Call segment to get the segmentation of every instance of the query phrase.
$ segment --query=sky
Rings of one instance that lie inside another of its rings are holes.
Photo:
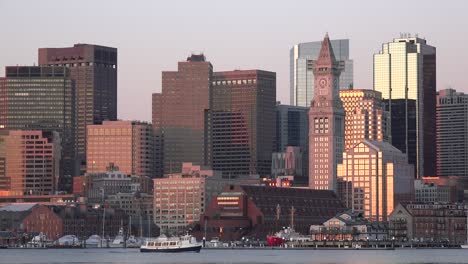
[[[259,69],[277,72],[277,100],[289,105],[289,49],[297,43],[322,40],[327,31],[331,39],[350,38],[350,56],[354,61],[354,88],[372,89],[372,66],[373,54],[379,52],[382,44],[400,36],[401,31],[418,35],[437,48],[437,90],[451,87],[467,93],[468,54],[465,50],[468,42],[468,1],[460,0],[441,1],[401,0],[318,1],[314,0],[294,1],[238,0],[234,1],[212,0],[174,0],[170,1],[154,0],[121,0],[77,0],[73,1],[53,0],[0,0],[0,76],[4,76],[4,66],[37,64],[37,49],[41,47],[69,47],[76,43],[96,44],[118,48],[118,118],[124,120],[140,120],[151,121],[151,93],[161,92],[161,72],[177,70],[177,62],[185,60],[190,54],[203,52],[216,71],[239,69]]]

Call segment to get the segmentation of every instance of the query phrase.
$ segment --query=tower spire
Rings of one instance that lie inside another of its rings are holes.
[[[328,32],[327,32],[322,43],[321,49],[317,60],[317,65],[324,67],[333,67],[336,62],[336,61],[329,37]]]

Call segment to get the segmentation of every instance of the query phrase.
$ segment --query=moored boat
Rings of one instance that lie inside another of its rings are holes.
[[[158,252],[165,253],[188,252],[200,252],[202,246],[200,242],[199,244],[194,237],[189,235],[184,235],[186,236],[168,238],[164,236],[162,236],[156,239],[147,239],[144,244],[140,248],[140,252]]]

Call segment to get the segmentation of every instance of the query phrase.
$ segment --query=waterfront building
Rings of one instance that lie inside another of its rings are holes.
[[[387,129],[388,114],[385,110],[380,92],[372,90],[358,89],[352,89],[348,90],[342,90],[339,92],[345,113],[345,151],[353,147],[365,139],[377,141],[388,141],[386,127]]]
[[[400,202],[412,200],[414,193],[414,170],[412,165],[408,164],[406,155],[387,142],[371,141],[365,139],[364,141],[343,153],[343,163],[338,165],[338,175],[339,183],[338,194],[348,208],[354,212],[360,213],[365,217],[372,221],[386,221],[395,206]]]
[[[57,184],[59,177],[59,167],[61,155],[60,137],[57,132],[46,132],[30,130],[12,130],[0,135],[0,165],[0,195],[4,196],[19,195],[49,195],[54,194],[57,189]]]
[[[20,231],[22,227],[21,226],[23,219],[29,215],[32,209],[38,206],[36,203],[19,203],[15,204],[7,204],[3,206],[0,206],[0,231],[11,231],[13,232]]]
[[[319,55],[323,42],[321,41],[301,43],[293,46],[290,50],[290,104],[296,106],[309,107],[314,95],[314,91],[317,87],[314,81],[315,77],[313,67],[314,62]],[[339,61],[342,68],[342,72],[339,78],[339,89],[342,90],[350,89],[353,85],[353,60],[350,59],[349,50],[349,39],[339,39],[337,40],[330,40],[330,43],[333,49],[336,60]]]
[[[344,112],[339,95],[339,78],[342,68],[335,58],[334,52],[327,33],[323,41],[318,58],[313,64],[314,78],[315,83],[314,96],[309,113],[309,187],[312,189],[335,190],[336,186],[336,167],[342,160],[342,153],[344,149]]]
[[[76,90],[75,94],[76,108],[76,125],[75,142],[77,149],[77,157],[80,168],[73,176],[82,175],[86,167],[86,126],[94,124],[99,124],[106,120],[117,120],[117,49],[103,46],[86,44],[76,44],[72,47],[58,48],[40,48],[38,51],[38,61],[40,66],[53,66],[66,67],[70,73],[70,78],[74,81]]]
[[[165,174],[180,171],[183,162],[195,162],[201,164],[205,164],[205,110],[210,108],[210,99],[212,91],[213,66],[208,62],[203,54],[199,55],[192,54],[187,60],[178,63],[178,71],[166,71],[162,72],[162,92],[153,94],[153,103],[159,103],[153,106],[153,126],[155,130],[156,136],[159,139],[157,151],[159,158],[163,160],[158,162],[158,168],[163,170]]]
[[[437,125],[437,176],[459,176],[468,177],[468,95],[453,89],[445,89],[437,92],[437,98],[436,121]]]
[[[452,192],[453,192],[455,188],[445,185],[438,185],[434,183],[426,182],[423,180],[415,180],[414,184],[415,190],[415,203],[451,203],[455,202],[453,198]]]
[[[269,176],[271,171],[271,154],[274,150],[275,132],[276,80],[276,73],[258,70],[234,70],[236,71],[215,72],[213,76],[211,109],[207,112],[206,125],[207,135],[206,161],[214,170],[221,171],[225,177],[233,177],[251,175]]]
[[[466,234],[467,227],[466,214],[466,207],[462,204],[429,204],[411,203],[409,204],[398,204],[389,217],[389,236],[393,237],[397,241],[435,242],[442,242],[454,245],[466,244],[467,237]]]
[[[105,121],[100,125],[89,125],[87,128],[87,172],[91,173],[106,172],[108,167],[111,163],[119,168],[124,174],[154,177],[154,134],[151,124],[135,121]]]
[[[57,153],[61,156],[59,171],[59,190],[65,191],[70,190],[71,184],[71,176],[75,174],[77,166],[75,163],[76,149],[75,138],[75,84],[71,77],[69,69],[62,66],[9,66],[5,68],[5,78],[0,78],[0,130],[41,130],[45,132],[58,132],[61,140],[61,153]]]
[[[209,240],[216,237],[223,241],[239,241],[243,237],[248,237],[255,240],[264,240],[266,236],[276,233],[284,227],[290,227],[302,234],[309,234],[310,224],[320,224],[338,213],[347,210],[332,190],[311,190],[307,188],[275,188],[264,186],[227,185],[219,195],[212,199],[206,211],[200,218],[200,230],[194,234],[200,238],[204,236]]]
[[[380,52],[374,55],[374,90],[381,92],[386,104],[386,109],[390,115],[390,143],[408,155],[409,163],[415,165],[416,177],[436,175],[436,99],[436,48],[427,44],[426,40],[416,37],[409,37],[405,36],[383,44]]]

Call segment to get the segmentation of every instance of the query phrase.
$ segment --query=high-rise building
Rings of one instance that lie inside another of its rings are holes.
[[[55,131],[59,133],[61,140],[62,152],[57,154],[62,156],[61,160],[60,169],[57,173],[61,176],[59,180],[59,190],[71,190],[71,176],[75,174],[76,167],[75,160],[76,153],[75,136],[75,87],[74,82],[70,77],[70,71],[66,68],[62,66],[54,67],[42,66],[44,67],[32,66],[12,66],[5,69],[6,77],[0,79],[0,130],[41,130],[47,132]]]
[[[409,162],[415,165],[416,176],[435,175],[436,171],[436,132],[435,128],[436,110],[436,48],[427,44],[425,39],[414,37],[404,37],[395,39],[391,42],[383,44],[381,52],[374,55],[374,90],[381,92],[387,104],[386,109],[390,113],[391,144],[407,154]]]
[[[49,195],[54,193],[57,189],[57,181],[59,177],[59,172],[60,152],[61,148],[60,143],[60,137],[58,132],[46,132],[31,130],[11,130],[9,131],[4,131],[0,138],[0,159],[2,162],[0,170],[4,174],[0,176],[0,190],[2,195],[9,196],[38,195]]]
[[[201,164],[205,164],[205,110],[210,108],[209,104],[211,95],[213,68],[210,62],[207,62],[204,55],[192,55],[186,59],[188,61],[178,62],[178,71],[166,71],[162,72],[162,92],[153,94],[153,117],[153,126],[155,130],[157,139],[157,153],[162,155],[157,155],[162,159],[157,166],[163,169],[164,173],[169,173],[173,171],[180,171],[183,162],[195,162]]]
[[[300,43],[293,46],[290,51],[290,104],[296,106],[309,107],[314,95],[315,84],[314,79],[313,63],[319,55],[320,50],[322,46],[322,41],[318,41],[314,42]],[[353,86],[353,61],[349,57],[349,39],[341,39],[337,40],[329,40],[333,49],[336,60],[341,64],[342,71],[339,80],[339,86],[341,90],[348,89]]]
[[[281,176],[293,176],[293,180],[296,186],[299,185],[307,185],[307,174],[303,163],[305,154],[302,152],[300,147],[289,146],[282,152],[274,152],[272,155],[272,163],[271,172],[272,178],[277,179]]]
[[[468,95],[453,89],[446,89],[438,92],[437,97],[436,127],[437,133],[437,176],[461,176],[468,177]]]
[[[87,128],[87,173],[106,172],[110,164],[117,166],[121,172],[130,175],[137,175],[141,176],[154,177],[154,141],[153,130],[151,124],[135,121],[104,121],[102,125],[89,125]]]
[[[386,128],[388,116],[384,109],[381,93],[377,91],[361,89],[357,90],[352,89],[350,90],[342,90],[339,92],[345,113],[345,151],[353,147],[365,139],[377,141],[387,141],[387,135]]]
[[[275,133],[276,73],[258,70],[237,70],[224,72],[215,72],[213,76],[213,87],[211,109],[207,111],[206,128],[208,134],[207,138],[206,161],[214,170],[222,171],[224,177],[244,175],[254,175],[269,176],[271,171],[271,156],[274,149]]]
[[[313,64],[315,83],[314,97],[309,112],[309,187],[312,189],[335,190],[336,171],[336,167],[342,160],[342,153],[344,149],[344,112],[339,95],[339,78],[341,70],[340,64],[336,61],[331,44],[327,33],[323,41],[318,58]]]
[[[373,221],[386,221],[395,206],[400,202],[411,201],[414,193],[414,168],[407,161],[406,155],[396,148],[387,142],[371,141],[364,139],[362,142],[343,153],[343,163],[338,165],[338,195],[349,209],[355,212],[362,213],[363,216]]]
[[[70,78],[75,82],[76,92],[76,134],[77,160],[80,166],[81,171],[77,171],[74,176],[81,175],[85,168],[86,154],[86,125],[99,124],[106,120],[117,120],[117,49],[115,48],[86,44],[76,44],[72,47],[60,48],[40,48],[38,58],[39,65],[64,66],[68,68],[70,72]]]
[[[308,131],[309,121],[308,117],[309,111],[309,107],[294,106],[288,105],[283,105],[278,103],[276,106],[276,151],[279,152],[285,151],[287,146],[291,146],[300,147],[302,151],[308,152]]]

